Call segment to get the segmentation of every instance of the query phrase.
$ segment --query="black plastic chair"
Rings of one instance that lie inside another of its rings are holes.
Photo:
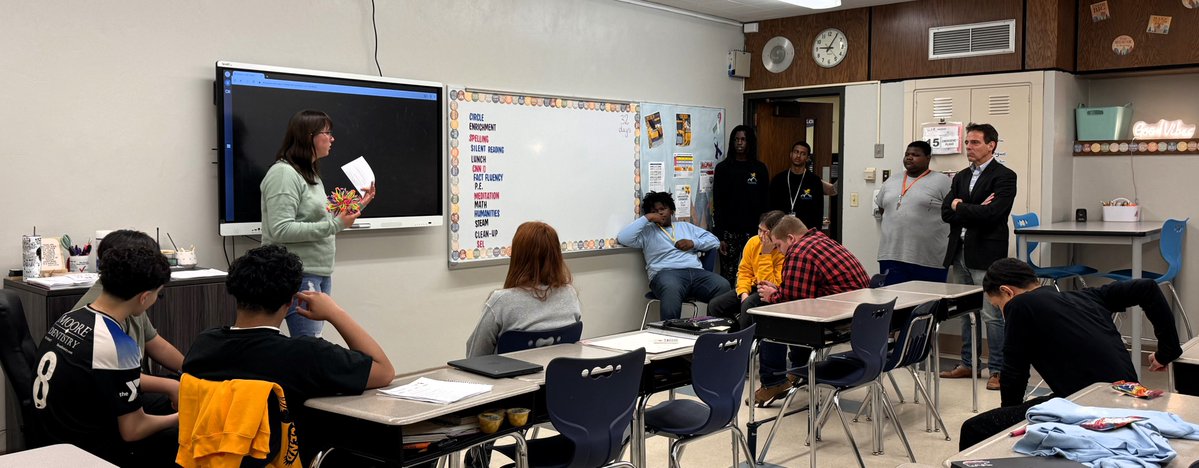
[[[851,325],[851,352],[833,356],[815,364],[816,383],[805,382],[811,391],[819,391],[813,387],[821,385],[829,387],[833,390],[817,409],[817,413],[810,413],[809,417],[827,418],[830,403],[838,415],[859,465],[866,467],[857,447],[848,423],[840,407],[839,393],[867,385],[881,389],[879,380],[888,356],[887,350],[891,319],[896,300],[883,304],[860,303],[855,310]],[[910,459],[915,463],[915,458],[906,437],[888,401],[883,397],[882,403],[906,448]],[[793,388],[784,400],[780,414],[784,414],[797,392]],[[816,434],[809,434],[811,450],[815,450],[815,442],[820,439],[818,422]],[[767,439],[767,447],[773,438],[781,421],[779,418],[772,427]]]
[[[718,255],[716,249],[701,252],[699,259],[701,263],[702,268],[710,272],[714,272]],[[647,323],[649,310],[653,304],[660,301],[656,296],[652,290],[644,294],[647,302],[643,315],[643,320],[641,325],[641,329],[645,329]],[[694,310],[693,316],[699,316],[699,311],[698,302],[703,302],[694,298],[688,297],[683,299],[683,304],[689,304]]]
[[[869,288],[873,289],[882,287],[887,285],[887,278],[889,270],[872,276],[869,281]]]
[[[740,331],[729,333],[712,333],[699,336],[695,344],[691,371],[693,388],[700,401],[690,400],[671,400],[657,405],[645,411],[645,422],[647,431],[672,438],[670,445],[671,466],[679,466],[679,459],[685,445],[726,430],[733,432],[734,443],[743,451],[746,463],[752,466],[753,460],[743,434],[738,427],[737,416],[739,410],[756,324]],[[737,464],[735,450],[733,464]]]
[[[580,321],[567,326],[551,330],[537,331],[512,330],[501,333],[497,340],[496,354],[500,354],[566,343],[574,343],[579,341],[584,324]]]
[[[0,290],[0,347],[0,364],[18,400],[20,411],[18,417],[19,429],[24,436],[24,447],[8,447],[9,452],[27,448],[36,448],[41,446],[44,440],[39,425],[35,423],[32,389],[34,368],[36,360],[36,346],[30,334],[22,304],[18,296],[11,291]]]
[[[936,319],[934,314],[940,304],[940,300],[927,302],[916,307],[907,321],[900,330],[900,334],[891,348],[887,362],[884,366],[883,373],[890,375],[891,370],[900,369],[907,369],[915,383],[915,388],[924,398],[927,410],[931,412],[944,435],[946,440],[952,440],[950,435],[926,388],[918,377],[915,367],[918,363],[926,362],[932,349],[932,332]],[[858,416],[868,405],[864,404],[859,409]],[[887,398],[884,392],[883,398]],[[904,402],[901,397],[900,403]]]
[[[550,362],[546,371],[546,405],[550,420],[559,435],[527,441],[529,466],[533,468],[570,468],[635,467],[627,461],[618,461],[630,430],[644,367],[646,351],[642,348],[622,355],[598,359],[557,358]],[[511,458],[515,455],[515,446],[509,445],[495,448]]]

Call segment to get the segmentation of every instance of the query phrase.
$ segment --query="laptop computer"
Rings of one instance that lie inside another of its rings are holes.
[[[453,367],[469,372],[493,378],[505,378],[536,373],[542,371],[543,366],[498,355],[486,355],[472,358],[450,361],[447,364]]]
[[[1048,457],[1037,456],[1033,457],[1021,457],[965,460],[952,462],[951,466],[955,468],[1020,468],[1045,467],[1060,468],[1083,467],[1087,466],[1078,462],[1059,457]]]

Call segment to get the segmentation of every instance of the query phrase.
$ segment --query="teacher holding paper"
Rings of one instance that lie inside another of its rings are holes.
[[[319,160],[328,156],[334,140],[331,118],[323,112],[314,110],[302,110],[291,117],[281,146],[275,156],[275,160],[260,184],[262,220],[262,244],[280,244],[300,258],[303,264],[303,277],[300,289],[331,293],[331,277],[334,262],[336,233],[352,225],[375,196],[375,185],[361,189],[362,195],[359,210],[333,214],[327,211],[327,194],[320,178]],[[296,313],[296,304],[293,300],[285,319],[291,336],[319,336],[325,322],[310,320]]]

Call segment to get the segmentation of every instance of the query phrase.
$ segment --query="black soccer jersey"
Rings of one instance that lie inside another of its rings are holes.
[[[82,307],[61,316],[47,332],[38,349],[33,386],[33,401],[38,418],[52,443],[70,443],[110,461],[119,462],[126,447],[119,433],[117,417],[140,409],[140,370],[141,352],[133,338],[125,333],[114,319],[89,307]]]

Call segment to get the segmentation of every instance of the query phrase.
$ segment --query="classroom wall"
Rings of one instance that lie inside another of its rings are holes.
[[[880,221],[873,216],[872,204],[873,194],[882,184],[882,170],[890,169],[893,176],[903,172],[902,160],[905,147],[908,142],[903,140],[903,82],[855,85],[846,87],[845,100],[845,127],[843,184],[841,188],[843,216],[842,243],[859,258],[869,274],[878,273],[877,255],[880,236]],[[863,173],[867,167],[874,167],[878,171],[874,182],[864,180]],[[877,141],[884,144],[884,158],[876,159],[873,155],[874,145]],[[855,191],[859,197],[859,207],[850,207],[849,198]]]
[[[0,183],[11,196],[0,231],[0,264],[6,269],[20,266],[19,241],[36,226],[41,235],[69,234],[84,241],[97,230],[131,227],[153,232],[158,226],[182,245],[196,244],[200,264],[225,268],[222,241],[217,235],[216,127],[211,94],[215,60],[227,60],[374,75],[371,3],[365,0],[162,1],[140,0],[98,3],[74,0],[55,2],[6,2],[0,42],[5,44],[6,91],[0,94],[0,126],[8,136],[0,151]],[[726,77],[727,51],[743,47],[741,28],[608,0],[393,1],[377,2],[379,58],[384,75],[513,91],[723,107],[730,123],[742,122],[742,81]],[[382,344],[399,370],[415,370],[461,356],[488,293],[502,284],[506,266],[447,271],[445,227],[339,234],[334,295]],[[638,325],[647,283],[639,251],[568,260],[582,298],[586,337],[622,331]],[[252,245],[250,240],[239,239],[230,259]],[[329,164],[340,164],[336,149]]]
[[[1188,227],[1188,240],[1184,245],[1184,266],[1175,284],[1192,321],[1199,319],[1199,291],[1189,279],[1199,262],[1199,251],[1194,236],[1198,234],[1199,208],[1195,203],[1195,176],[1199,171],[1199,157],[1192,155],[1158,156],[1073,157],[1073,208],[1087,208],[1090,219],[1101,220],[1100,201],[1120,197],[1137,198],[1142,206],[1142,219],[1153,220],[1193,218]],[[1133,103],[1132,121],[1145,120],[1153,123],[1160,119],[1179,119],[1191,124],[1199,122],[1199,95],[1194,90],[1199,73],[1160,76],[1086,80],[1086,103],[1094,107],[1115,106]],[[1128,267],[1130,261],[1127,247],[1105,246],[1087,246],[1079,251],[1079,261],[1104,271]],[[1144,257],[1145,270],[1164,272],[1166,267],[1160,256],[1158,247],[1155,243],[1145,248]]]

